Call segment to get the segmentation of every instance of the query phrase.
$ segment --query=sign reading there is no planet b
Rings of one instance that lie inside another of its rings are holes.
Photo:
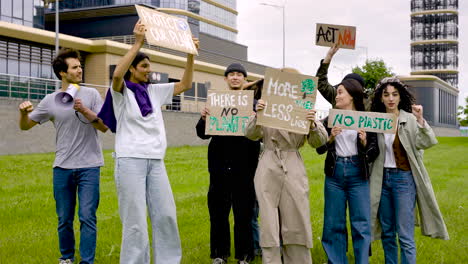
[[[232,90],[212,90],[208,92],[207,99],[207,107],[211,114],[206,116],[205,134],[210,135],[221,135],[244,136],[246,131],[247,126],[253,113],[253,95],[254,91],[248,90],[240,90],[236,91]]]
[[[384,133],[395,134],[397,127],[397,116],[393,114],[385,113],[373,112],[357,111],[347,110],[331,109],[329,113],[328,120],[328,127],[331,128],[335,126],[341,127],[345,129],[358,130],[362,129],[362,130],[370,132]]]
[[[135,5],[138,15],[142,22],[146,27],[147,30],[145,35],[148,43],[152,45],[163,47],[187,53],[198,55],[198,52],[194,43],[193,43],[191,30],[186,20],[181,18],[165,14],[166,13],[159,12],[153,9],[137,5]]]
[[[335,44],[340,48],[355,49],[356,37],[356,27],[352,26],[335,25],[325,24],[316,24],[316,45],[320,46],[324,46],[331,47]]]

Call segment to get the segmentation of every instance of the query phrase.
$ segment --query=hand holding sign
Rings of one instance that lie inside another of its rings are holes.
[[[328,51],[326,56],[323,61],[323,63],[330,63],[333,57],[339,49],[337,44],[335,44],[331,47],[330,47],[329,51]]]
[[[367,144],[367,136],[366,132],[362,129],[360,130],[358,130],[358,134],[361,144],[365,147]]]
[[[309,111],[306,116],[306,119],[310,121],[311,123],[310,127],[313,128],[315,127],[316,112],[317,111],[313,109]]]
[[[133,32],[135,37],[135,43],[138,43],[143,44],[144,42],[146,29],[145,25],[140,21],[142,20],[138,20],[138,21],[135,25]]]

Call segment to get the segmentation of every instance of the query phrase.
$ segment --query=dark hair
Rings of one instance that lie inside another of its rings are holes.
[[[339,88],[339,85],[343,85],[346,90],[350,95],[353,99],[354,106],[357,111],[365,111],[365,108],[363,100],[364,100],[364,91],[362,86],[357,80],[348,78],[342,81],[338,86]]]
[[[139,62],[140,62],[145,59],[148,59],[149,61],[149,56],[142,52],[138,52],[136,56],[132,62],[131,64],[135,69]],[[124,74],[124,79],[127,80],[130,78],[131,74],[130,70],[128,69],[125,75]]]
[[[53,59],[52,64],[53,69],[55,74],[60,81],[62,79],[59,72],[67,72],[68,68],[68,64],[66,63],[66,59],[69,58],[73,58],[77,59],[81,61],[81,59],[80,52],[77,50],[69,48],[61,48],[57,56]]]
[[[386,112],[386,108],[382,100],[382,95],[386,88],[390,85],[394,86],[398,90],[400,97],[400,101],[398,105],[398,109],[401,109],[407,112],[412,112],[412,106],[415,102],[415,98],[413,94],[408,90],[409,87],[397,78],[393,77],[386,77],[380,81],[375,89],[373,94],[372,99],[371,111],[376,112]]]

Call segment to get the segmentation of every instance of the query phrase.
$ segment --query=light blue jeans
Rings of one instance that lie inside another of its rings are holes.
[[[175,203],[163,160],[134,158],[117,158],[115,162],[115,178],[118,195],[119,205],[119,211],[123,227],[122,234],[122,243],[120,257],[120,264],[150,264],[150,252],[148,235],[147,216],[147,210],[148,210],[152,227],[152,232],[153,262],[156,264],[178,264],[181,260],[181,246],[176,217],[176,210]]]
[[[371,239],[370,208],[370,196],[369,181],[363,178],[359,163],[359,159],[357,155],[350,157],[338,157],[336,163],[335,171],[333,176],[326,176],[324,191],[325,196],[324,219],[322,242],[323,247],[327,255],[329,264],[347,264],[348,260],[346,255],[347,249],[347,244],[346,209],[349,205],[349,214],[354,255],[356,264],[368,264]]]
[[[401,252],[401,264],[416,264],[416,250],[414,236],[414,231],[415,215],[414,217],[416,198],[416,188],[411,171],[406,171],[394,168],[384,168],[384,178],[382,186],[382,191],[379,210],[379,218],[382,228],[381,238],[384,251],[386,264],[398,264],[398,246],[396,242],[396,236],[398,233],[398,240]]]

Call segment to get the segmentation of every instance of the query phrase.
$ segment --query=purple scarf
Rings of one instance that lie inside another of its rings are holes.
[[[148,93],[147,89],[148,85],[147,83],[134,83],[125,79],[125,84],[127,88],[131,90],[134,94],[136,100],[141,112],[142,116],[146,116],[152,113],[152,105]],[[104,124],[114,133],[116,132],[117,122],[113,108],[112,95],[110,91],[111,87],[107,92],[105,100],[100,112],[99,111],[98,117],[102,119]]]

